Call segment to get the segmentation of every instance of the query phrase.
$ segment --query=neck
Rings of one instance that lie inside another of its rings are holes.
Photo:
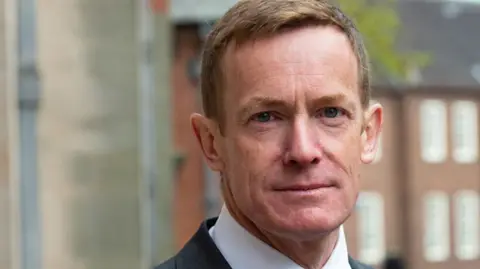
[[[311,269],[320,269],[324,267],[332,253],[338,239],[338,229],[319,239],[310,241],[301,241],[282,238],[269,234],[263,232],[263,236],[267,239],[263,241],[291,259],[304,268]]]
[[[229,203],[228,198],[224,201],[230,214],[235,220],[241,226],[254,236],[279,252],[288,257],[296,263],[306,269],[321,269],[326,264],[334,249],[339,236],[339,228],[333,231],[312,240],[298,240],[273,234],[266,231],[257,226],[236,208]]]

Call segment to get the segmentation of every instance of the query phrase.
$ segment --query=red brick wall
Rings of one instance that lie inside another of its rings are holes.
[[[174,217],[173,222],[176,247],[180,249],[198,228],[199,224],[204,218],[203,179],[202,158],[201,153],[192,133],[189,118],[191,113],[200,111],[199,95],[198,90],[188,77],[187,69],[188,63],[191,59],[197,55],[200,47],[200,41],[197,35],[196,27],[182,26],[175,29],[174,34],[174,57],[172,75],[172,100],[174,109],[173,113],[174,141],[175,150],[184,156],[184,161],[177,172],[175,178],[174,206],[173,211]]]

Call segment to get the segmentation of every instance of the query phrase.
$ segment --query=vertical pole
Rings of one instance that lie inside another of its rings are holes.
[[[152,269],[155,265],[155,257],[157,252],[156,231],[156,222],[157,216],[156,203],[156,182],[158,178],[157,167],[157,147],[156,116],[155,101],[156,97],[155,90],[155,82],[152,52],[154,39],[153,24],[153,18],[150,6],[150,0],[138,0],[137,21],[138,26],[137,30],[138,42],[138,81],[140,97],[138,99],[140,131],[139,140],[140,150],[140,171],[141,175],[139,196],[141,209],[141,259],[141,269]]]
[[[10,237],[11,269],[20,269],[20,225],[19,194],[20,196],[19,187],[20,183],[19,178],[19,136],[18,119],[19,115],[18,106],[18,61],[17,57],[18,51],[18,30],[18,0],[5,0],[5,14],[4,12],[6,26],[5,29],[6,49],[6,80],[7,100],[6,104],[8,138],[9,174],[8,175],[9,179],[10,219],[10,229],[11,233]]]
[[[21,258],[20,265],[22,269],[38,269],[42,268],[42,262],[40,218],[39,208],[37,164],[37,115],[40,93],[36,57],[36,0],[19,0],[18,5],[18,83],[19,126],[19,182],[20,238],[20,256]]]
[[[152,6],[154,10],[154,50],[152,54],[155,68],[155,85],[157,96],[156,100],[158,129],[157,137],[159,157],[156,170],[160,172],[156,187],[157,193],[157,226],[155,227],[157,232],[155,239],[158,242],[157,263],[169,257],[173,251],[172,209],[173,187],[173,173],[174,163],[172,143],[171,96],[170,75],[172,51],[171,27],[169,15],[169,4],[168,0],[154,0]]]

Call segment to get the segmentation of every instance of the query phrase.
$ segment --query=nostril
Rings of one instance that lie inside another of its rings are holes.
[[[310,160],[310,162],[309,163],[306,159],[305,162],[302,162],[295,159],[291,159],[287,161],[288,165],[293,166],[297,166],[302,165],[300,166],[307,165],[315,165],[320,163],[320,158],[314,158]]]
[[[292,159],[291,158],[288,162],[289,165],[293,166],[298,165],[298,162],[296,160]]]

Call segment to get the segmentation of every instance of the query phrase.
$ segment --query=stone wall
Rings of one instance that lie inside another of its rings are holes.
[[[9,171],[8,138],[7,105],[6,65],[6,35],[5,31],[6,27],[5,8],[5,0],[0,0],[0,268],[11,268],[11,260],[10,245],[11,240],[10,221],[10,203],[9,186],[10,186],[8,177]]]
[[[39,117],[39,152],[41,187],[41,204],[43,220],[44,268],[82,269],[87,268],[117,269],[139,268],[139,223],[137,149],[137,105],[136,92],[137,86],[134,25],[134,1],[122,0],[50,0],[38,2],[38,33],[39,63],[44,97]]]

